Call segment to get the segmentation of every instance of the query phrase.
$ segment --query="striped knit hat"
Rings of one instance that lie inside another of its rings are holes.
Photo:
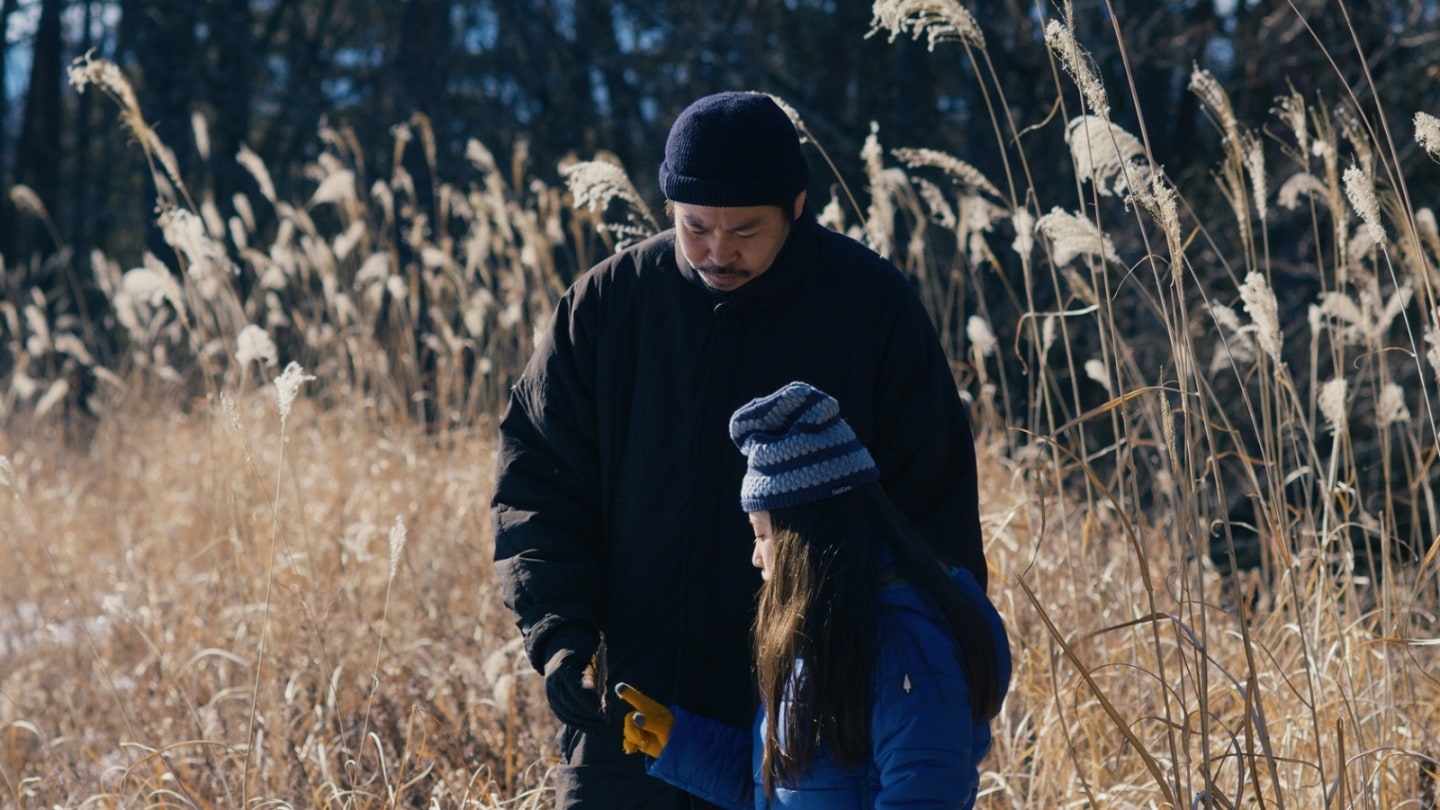
[[[840,417],[838,401],[807,383],[793,382],[770,395],[755,399],[735,411],[730,420],[730,436],[749,461],[741,489],[741,508],[747,512],[765,511],[812,502],[831,497],[880,478],[877,466],[848,424]]]

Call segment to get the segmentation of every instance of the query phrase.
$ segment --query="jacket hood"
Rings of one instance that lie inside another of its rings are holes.
[[[994,643],[998,670],[1001,678],[1002,692],[1007,692],[1012,674],[1012,660],[1008,637],[1003,620],[986,594],[968,570],[957,566],[950,569],[951,579],[979,608],[984,617]],[[882,586],[879,595],[879,602],[883,606],[895,609],[909,611],[925,616],[934,616],[934,611],[916,589],[904,582]]]

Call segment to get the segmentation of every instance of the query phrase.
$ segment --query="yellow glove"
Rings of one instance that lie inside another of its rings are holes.
[[[658,758],[667,742],[674,719],[673,713],[667,708],[628,684],[622,682],[616,685],[616,694],[637,710],[627,713],[624,718],[624,732],[623,750],[628,754],[643,752],[653,758]]]

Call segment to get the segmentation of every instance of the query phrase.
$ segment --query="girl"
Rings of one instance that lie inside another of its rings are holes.
[[[731,418],[731,437],[749,461],[740,496],[755,533],[754,562],[763,575],[753,635],[756,673],[762,704],[752,731],[731,728],[676,707],[668,709],[624,683],[616,693],[637,709],[624,717],[625,751],[647,753],[647,772],[702,798],[728,808],[970,808],[976,799],[979,763],[991,744],[989,721],[997,714],[1011,675],[1008,642],[1000,617],[968,571],[944,564],[894,507],[880,486],[874,461],[842,418],[834,398],[798,381],[738,409]]]

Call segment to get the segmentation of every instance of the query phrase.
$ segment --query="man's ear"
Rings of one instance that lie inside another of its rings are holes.
[[[792,215],[792,221],[799,219],[804,209],[804,205],[806,200],[807,190],[802,189],[796,197],[793,204],[791,213]]]

